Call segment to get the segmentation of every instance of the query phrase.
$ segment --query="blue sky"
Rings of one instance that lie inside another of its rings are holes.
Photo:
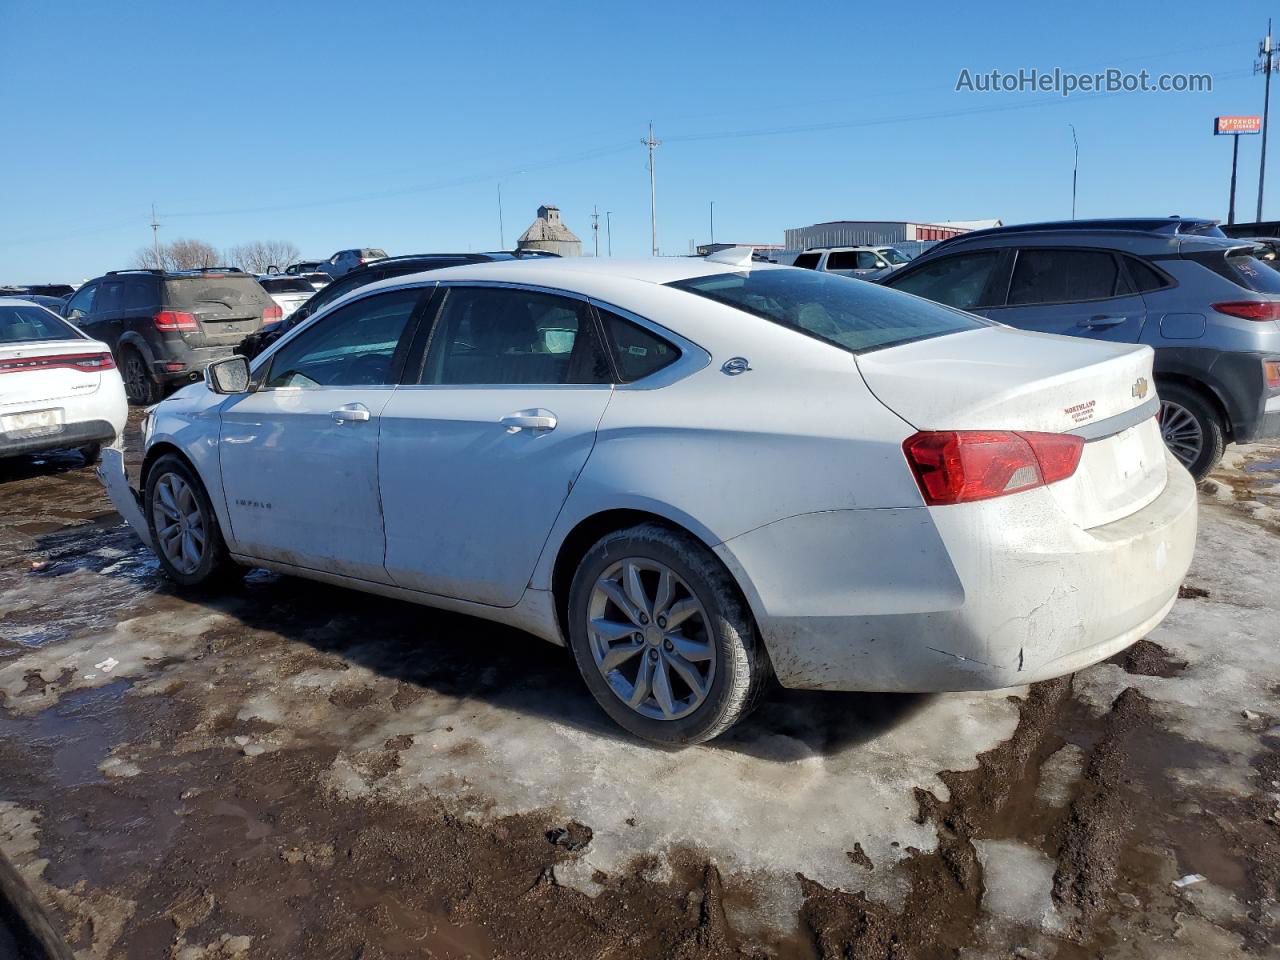
[[[0,282],[77,281],[129,263],[150,240],[150,204],[158,205],[162,239],[201,238],[221,247],[256,239],[290,239],[309,257],[364,244],[397,253],[499,247],[497,191],[501,182],[507,247],[531,221],[539,202],[557,203],[590,252],[592,207],[612,213],[614,255],[647,255],[649,248],[648,176],[642,138],[651,119],[656,123],[659,239],[664,254],[708,239],[708,201],[716,201],[716,239],[780,243],[784,228],[829,219],[1044,219],[1070,215],[1071,122],[1080,137],[1079,215],[1225,215],[1231,138],[1211,136],[1213,115],[1261,113],[1262,80],[1248,72],[1272,5],[1259,2],[887,3],[532,3],[436,4],[407,2],[274,4],[50,3],[4,0],[0,4],[0,82],[7,147],[0,155]],[[1214,92],[1059,97],[1040,93],[957,93],[958,73],[1035,67],[1090,72],[1112,66],[1131,71],[1211,73]],[[1242,138],[1238,217],[1250,220],[1256,202],[1258,137]],[[1266,217],[1280,218],[1280,139],[1272,144]]]

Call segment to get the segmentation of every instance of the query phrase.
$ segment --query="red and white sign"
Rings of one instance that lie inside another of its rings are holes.
[[[1257,134],[1261,132],[1261,116],[1219,116],[1214,119],[1214,135],[1237,134]]]

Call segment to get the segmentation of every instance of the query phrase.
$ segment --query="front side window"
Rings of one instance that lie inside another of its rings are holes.
[[[265,388],[305,388],[390,385],[398,379],[397,352],[406,327],[424,292],[420,287],[384,293],[360,299],[336,310],[283,346],[272,358]]]
[[[65,312],[68,319],[75,321],[90,313],[92,310],[98,288],[98,284],[88,284],[80,289],[68,303]]]
[[[999,260],[997,251],[980,251],[942,258],[933,262],[919,265],[916,269],[900,273],[884,282],[892,288],[963,310],[985,306],[983,295]]]
[[[598,308],[608,343],[621,381],[627,383],[642,379],[673,363],[680,355],[680,351],[672,344],[652,332],[609,311]]]
[[[80,335],[64,321],[42,307],[31,305],[0,306],[0,344],[80,339]]]
[[[718,274],[673,282],[668,285],[731,306],[857,353],[950,333],[986,327],[987,322],[935,304],[904,296],[881,285],[825,273],[777,269],[762,269],[741,273]]]
[[[420,382],[433,385],[475,385],[594,384],[609,383],[612,378],[607,358],[598,340],[586,302],[541,292],[505,288],[449,287],[427,351]]]
[[[1119,272],[1115,256],[1105,251],[1051,249],[1024,249],[1019,251],[1010,284],[1007,301],[1009,306],[1044,304],[1105,299],[1116,295]]]

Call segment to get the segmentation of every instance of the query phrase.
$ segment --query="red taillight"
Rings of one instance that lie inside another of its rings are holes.
[[[1240,301],[1236,302],[1223,302],[1211,304],[1212,309],[1221,313],[1253,321],[1280,320],[1280,301]]]
[[[1068,434],[992,431],[920,432],[904,441],[903,448],[926,503],[940,505],[982,500],[1020,492],[1070,477],[1078,467],[1084,443],[1084,438]]]
[[[279,305],[275,304],[263,309],[262,320],[264,326],[278,322],[283,318],[283,310]]]
[[[52,355],[5,359],[0,361],[0,374],[17,372],[46,370],[60,368],[74,369],[83,372],[97,372],[116,367],[111,353],[96,353],[92,354]]]
[[[1280,360],[1266,360],[1264,363],[1264,372],[1266,384],[1268,388],[1273,389],[1280,388]]]
[[[154,314],[153,321],[156,329],[162,331],[193,331],[197,329],[197,325],[195,317],[192,313],[181,311],[164,310]]]

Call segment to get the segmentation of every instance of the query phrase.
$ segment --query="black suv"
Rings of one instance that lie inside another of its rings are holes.
[[[318,291],[281,323],[269,330],[248,338],[237,352],[251,359],[285,333],[325,307],[355,289],[392,277],[479,262],[519,259],[538,259],[557,255],[538,251],[518,252],[448,253],[405,255],[381,259],[353,270]]]
[[[85,283],[62,307],[62,316],[82,329],[86,334],[109,345],[121,370],[130,402],[148,405],[160,401],[167,386],[198,379],[207,363],[230,355],[243,339],[279,317],[280,309],[251,275],[241,272],[120,270]]]

